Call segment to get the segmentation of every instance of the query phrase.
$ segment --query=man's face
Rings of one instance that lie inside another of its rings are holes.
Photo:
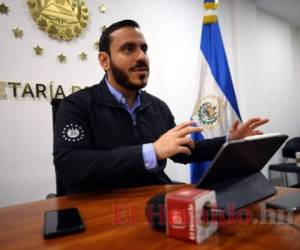
[[[111,34],[110,55],[108,59],[109,66],[107,70],[109,81],[113,81],[122,87],[128,90],[137,90],[143,88],[147,85],[147,82],[149,74],[149,59],[147,55],[147,45],[143,36],[139,29],[132,27],[125,27],[115,31]]]

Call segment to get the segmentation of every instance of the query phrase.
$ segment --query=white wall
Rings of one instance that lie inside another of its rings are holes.
[[[296,78],[293,58],[295,51],[293,51],[293,38],[294,30],[288,27],[288,24],[276,18],[261,11],[257,11],[260,34],[259,39],[259,58],[258,63],[259,79],[260,85],[256,96],[260,99],[267,97],[263,103],[261,103],[262,113],[268,116],[272,121],[272,128],[282,131],[285,130],[294,136],[297,131],[297,123],[293,122],[293,112],[296,106]],[[300,114],[295,113],[295,118]]]
[[[2,0],[10,9],[9,15],[0,15],[0,35],[1,39],[0,50],[0,81],[10,81],[48,84],[52,80],[56,85],[61,84],[66,88],[74,83],[86,86],[99,82],[103,74],[97,62],[97,51],[93,49],[93,44],[100,35],[100,27],[121,19],[130,18],[138,21],[149,45],[149,53],[151,65],[151,72],[147,90],[167,102],[174,114],[177,122],[188,120],[192,111],[197,90],[198,60],[202,14],[202,1],[186,0],[107,0],[108,14],[99,13],[98,8],[101,3],[93,0],[86,0],[90,11],[90,22],[82,37],[70,42],[60,42],[48,38],[46,34],[38,30],[30,15],[25,1],[14,1]],[[295,98],[299,90],[300,32],[281,19],[256,9],[253,1],[243,0],[222,0],[219,12],[220,25],[241,112],[244,119],[254,115],[270,117],[272,122],[264,128],[267,133],[276,131],[293,135],[299,134],[300,110],[299,99]],[[28,98],[24,99],[9,97],[0,101],[0,160],[0,207],[38,199],[44,199],[46,194],[55,191],[54,168],[52,164],[52,121],[49,100]],[[189,178],[188,167],[168,162],[167,172],[173,179],[188,182]],[[14,39],[11,29],[17,26],[25,31],[23,39]],[[38,44],[46,50],[42,57],[36,57],[31,49]],[[69,58],[66,64],[57,64],[56,55],[63,53]],[[88,62],[80,62],[76,56],[83,51],[88,54]]]
[[[297,28],[293,33],[293,45],[292,43],[294,53],[293,56],[293,61],[294,61],[293,65],[295,76],[295,83],[296,87],[295,94],[296,102],[295,111],[297,115],[295,116],[299,119],[296,121],[297,127],[296,133],[298,137],[300,133],[300,125],[299,127],[300,121],[300,106],[299,104],[300,100],[299,96],[300,90],[300,46],[300,28]]]
[[[272,121],[264,129],[265,132],[279,132],[294,136],[299,135],[299,129],[298,122],[300,117],[300,113],[298,108],[299,102],[296,97],[297,91],[299,84],[299,63],[297,64],[299,50],[300,46],[299,39],[299,31],[283,20],[253,7],[254,3],[245,1],[235,1],[245,8],[240,8],[237,17],[238,30],[236,32],[237,47],[239,51],[237,55],[239,61],[235,74],[239,78],[237,90],[240,94],[239,101],[244,118],[258,115],[267,117]],[[272,158],[270,162],[277,162],[281,160],[281,155],[279,150],[278,153]],[[262,172],[267,175],[267,167]],[[248,20],[256,20],[252,22]]]

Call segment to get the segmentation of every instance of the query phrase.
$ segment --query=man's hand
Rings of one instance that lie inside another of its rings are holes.
[[[263,132],[259,130],[256,130],[256,128],[260,126],[269,122],[269,119],[254,118],[252,118],[247,121],[248,122],[242,123],[241,124],[239,120],[234,121],[229,131],[229,135],[228,139],[229,141],[233,140],[237,140],[242,139],[248,136],[256,135],[260,135],[264,133]]]
[[[187,136],[189,134],[195,132],[199,132],[203,130],[198,127],[192,127],[193,121],[189,121],[180,124],[168,131],[164,134],[157,140],[153,144],[154,149],[158,160],[162,160],[171,157],[176,154],[180,153],[187,154],[187,155],[191,154],[191,150],[195,148],[195,145],[192,139]]]

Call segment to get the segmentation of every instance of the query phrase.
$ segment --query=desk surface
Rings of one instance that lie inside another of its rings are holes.
[[[0,249],[7,249],[130,249],[193,249],[197,248],[206,249],[220,249],[224,250],[241,249],[257,250],[262,249],[300,249],[300,231],[289,225],[269,223],[262,217],[265,213],[263,208],[264,202],[258,203],[249,207],[253,213],[253,219],[251,224],[236,223],[232,225],[223,223],[215,234],[200,245],[195,244],[170,238],[163,232],[152,230],[145,220],[145,205],[149,198],[158,193],[169,192],[182,185],[167,185],[165,186],[153,186],[111,191],[107,193],[89,194],[43,200],[0,209]],[[86,225],[86,232],[48,240],[43,239],[44,211],[68,207],[78,207]],[[294,189],[278,188],[278,195],[287,192],[293,192]],[[300,225],[300,215],[298,212],[293,219],[294,223]]]

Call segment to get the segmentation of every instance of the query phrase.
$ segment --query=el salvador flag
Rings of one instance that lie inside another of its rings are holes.
[[[216,10],[219,4],[214,0],[204,0],[204,8],[206,9],[206,13],[203,18],[203,23],[200,50],[200,63],[201,61],[200,75],[199,90],[192,117],[192,120],[199,126],[203,128],[203,132],[191,134],[194,140],[201,140],[219,136],[227,135],[229,129],[233,121],[239,119],[241,122],[241,118],[234,90],[229,68],[223,43],[220,30]],[[196,183],[201,177],[208,167],[209,162],[202,163],[192,163],[190,169],[191,183]]]

